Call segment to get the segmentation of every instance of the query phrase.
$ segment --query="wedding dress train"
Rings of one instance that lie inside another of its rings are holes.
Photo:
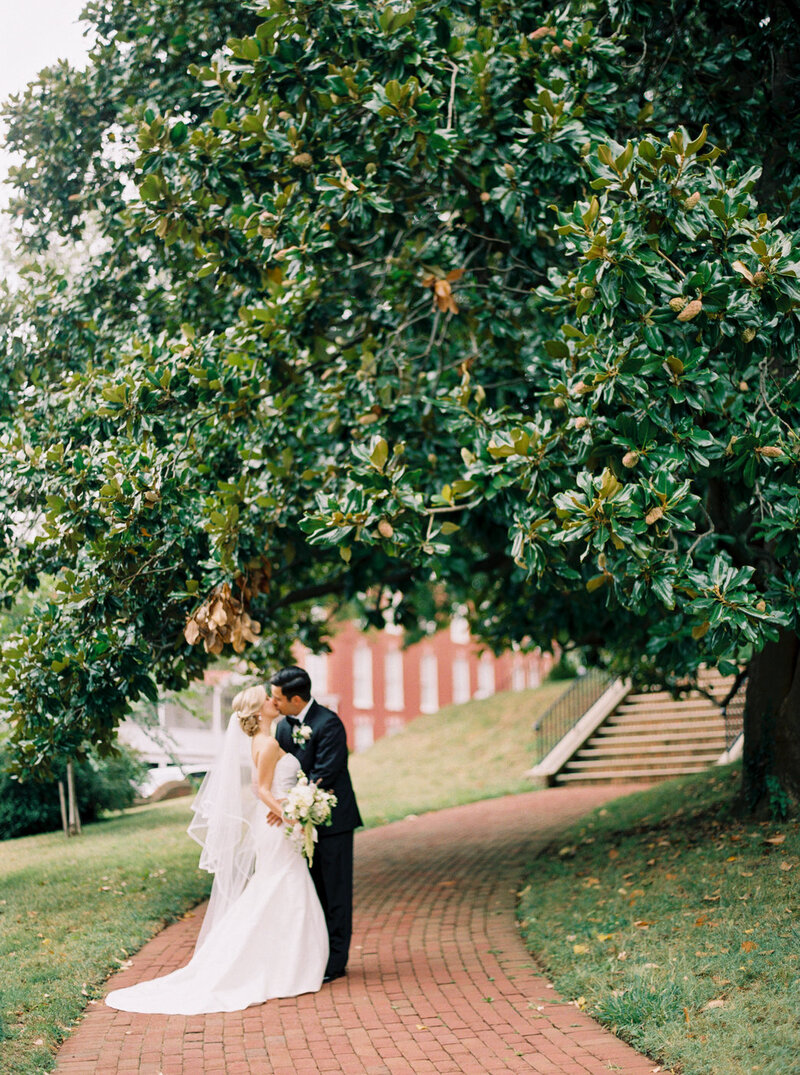
[[[324,916],[306,862],[285,835],[285,828],[269,826],[266,821],[267,807],[256,800],[251,828],[256,850],[255,870],[242,892],[205,936],[187,965],[163,977],[111,992],[105,1000],[110,1007],[131,1012],[188,1015],[215,1012],[237,1011],[273,998],[294,996],[320,990],[328,956],[328,940]],[[273,794],[281,798],[296,782],[299,769],[298,760],[288,753],[278,760],[272,786]]]

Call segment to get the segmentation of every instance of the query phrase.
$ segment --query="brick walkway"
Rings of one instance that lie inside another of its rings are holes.
[[[427,1072],[478,1075],[535,1072],[551,1075],[649,1075],[657,1066],[602,1029],[583,1013],[560,998],[528,957],[515,923],[516,890],[532,855],[580,815],[627,789],[590,787],[544,791],[475,803],[357,834],[355,929],[348,976],[308,996],[274,1001],[237,1013],[188,1017],[141,1015],[113,1011],[96,1001],[58,1054],[57,1073],[167,1075],[309,1075],[332,1072],[356,1075],[420,1075]],[[198,914],[171,926],[152,940],[108,986],[116,988],[169,971],[188,961],[202,916]]]

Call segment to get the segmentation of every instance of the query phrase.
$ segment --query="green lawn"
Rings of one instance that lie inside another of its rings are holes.
[[[739,817],[734,806],[741,772],[733,766],[656,787],[608,805],[577,826],[554,848],[531,865],[528,883],[521,897],[520,915],[527,942],[560,991],[641,1050],[682,1075],[789,1075],[800,1070],[800,827],[797,819],[787,822],[757,822]]]
[[[190,813],[188,798],[143,808],[85,827],[83,837],[68,840],[60,833],[0,841],[0,1072],[17,1075],[51,1070],[53,1047],[64,1038],[89,999],[102,995],[103,980],[165,923],[176,919],[207,894],[211,878],[197,869],[199,846],[185,835]]]

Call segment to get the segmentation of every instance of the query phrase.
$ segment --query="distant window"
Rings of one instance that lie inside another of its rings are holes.
[[[459,658],[454,659],[452,667],[452,682],[453,686],[452,699],[454,704],[461,704],[470,700],[471,696],[470,671],[469,660],[460,656]]]
[[[359,715],[354,718],[354,749],[356,753],[360,752],[369,748],[374,743],[374,720],[373,716]]]
[[[356,708],[369,709],[373,707],[373,685],[372,652],[367,646],[360,646],[353,651],[353,674],[354,692],[353,703]]]
[[[386,719],[386,735],[390,737],[402,731],[405,725],[404,717],[395,716],[391,716]]]
[[[466,618],[462,616],[454,616],[451,621],[450,626],[450,633],[451,641],[455,644],[469,644],[470,640],[470,634],[468,622]]]
[[[318,698],[328,693],[328,653],[318,654],[307,653],[305,657],[304,666],[311,679],[313,695]]]
[[[477,697],[481,698],[485,698],[494,694],[495,690],[495,675],[494,658],[492,654],[487,652],[482,655],[478,664],[478,684]]]
[[[422,713],[432,713],[437,711],[439,707],[438,694],[438,664],[435,654],[429,653],[421,656],[420,661],[420,709]]]
[[[386,652],[384,660],[385,690],[385,709],[392,711],[402,711],[404,707],[403,654],[400,650]]]
[[[525,690],[526,685],[526,675],[525,662],[523,657],[519,655],[514,655],[512,667],[512,690],[517,691]]]

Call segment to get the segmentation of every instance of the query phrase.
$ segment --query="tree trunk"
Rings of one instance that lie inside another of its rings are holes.
[[[750,662],[744,717],[743,789],[746,805],[753,809],[769,798],[780,794],[800,800],[800,637],[790,630],[782,629],[778,640],[767,644]]]
[[[66,799],[63,781],[59,780],[58,782],[58,786],[60,809],[63,831],[65,836],[69,836],[68,816],[66,804]]]
[[[68,835],[72,836],[81,834],[81,827],[75,787],[73,761],[68,761],[67,766],[68,817]]]

